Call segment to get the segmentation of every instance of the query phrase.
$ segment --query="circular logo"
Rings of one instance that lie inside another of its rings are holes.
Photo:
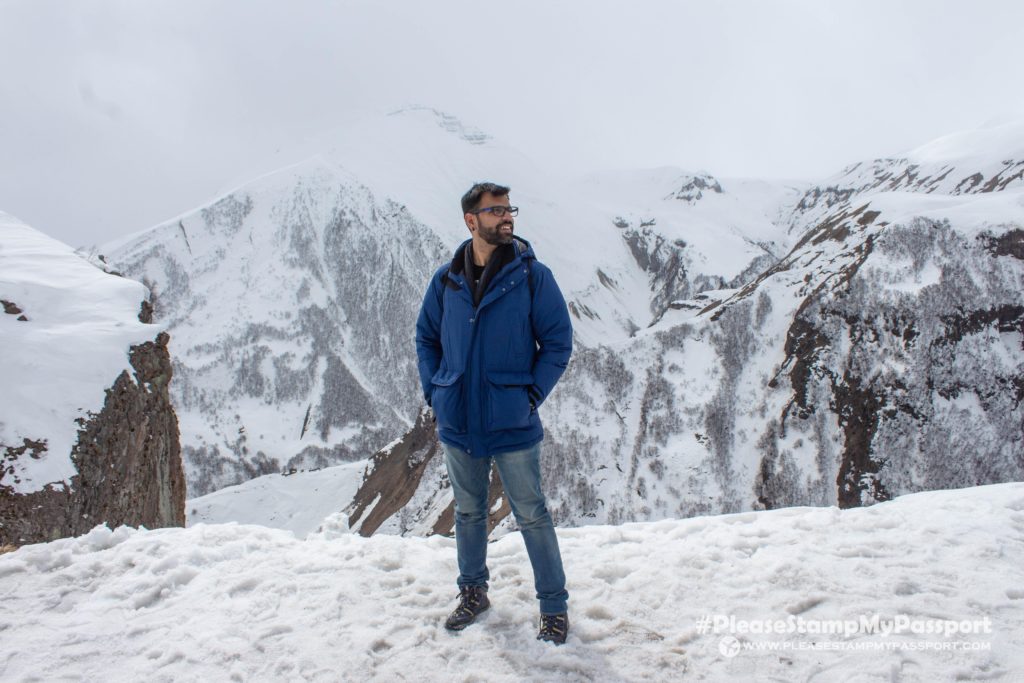
[[[722,655],[729,658],[735,657],[739,652],[741,648],[739,640],[733,636],[728,635],[721,638],[719,644],[719,650]]]

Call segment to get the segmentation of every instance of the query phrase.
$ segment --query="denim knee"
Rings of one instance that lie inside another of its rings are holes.
[[[527,510],[517,511],[513,510],[515,517],[520,529],[533,529],[554,526],[551,517],[545,505],[541,504],[538,506]]]
[[[484,510],[476,510],[469,512],[464,512],[456,511],[455,515],[456,521],[462,524],[473,524],[486,523],[487,519],[487,512]]]

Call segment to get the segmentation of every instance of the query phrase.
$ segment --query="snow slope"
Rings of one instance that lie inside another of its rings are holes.
[[[455,548],[453,539],[350,536],[331,526],[303,541],[288,532],[235,524],[149,531],[98,527],[85,536],[25,547],[0,557],[0,679],[14,682],[64,679],[122,681],[677,681],[1012,681],[1024,668],[1024,483],[914,494],[864,509],[800,508],[558,531],[569,578],[572,631],[567,645],[558,648],[535,641],[535,603],[528,560],[518,533],[490,545],[492,610],[478,623],[457,636],[444,631],[441,621],[454,604]],[[729,632],[728,617],[747,622],[783,621],[804,632],[777,634]],[[875,616],[902,626],[888,636],[859,630],[859,619]],[[821,633],[834,620],[858,624],[848,635]],[[911,631],[960,629],[964,620],[973,632],[928,633]],[[697,623],[706,615],[719,615],[706,630]]]
[[[70,247],[39,232],[6,213],[0,212],[0,299],[6,312],[0,314],[0,358],[3,362],[0,396],[0,447],[21,447],[26,440],[46,442],[46,451],[37,459],[26,455],[4,464],[0,485],[22,495],[62,482],[68,482],[77,473],[70,457],[77,439],[79,426],[75,421],[101,411],[106,393],[123,370],[131,371],[128,352],[132,346],[153,340],[164,326],[144,324],[139,319],[141,303],[147,299],[147,290],[141,283],[104,272],[75,253]]]
[[[300,471],[289,474],[268,474],[188,500],[186,504],[187,525],[227,523],[253,524],[290,531],[302,539],[320,527],[324,520],[346,507],[351,501],[362,479],[366,464],[363,460],[313,471]]]

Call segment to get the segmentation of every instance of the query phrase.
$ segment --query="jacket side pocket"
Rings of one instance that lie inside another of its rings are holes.
[[[434,412],[439,428],[447,429],[456,432],[466,432],[466,415],[463,376],[463,371],[451,371],[442,369],[435,373],[431,381],[433,386],[431,398],[431,406]]]
[[[527,372],[492,372],[487,372],[489,405],[488,424],[488,431],[496,431],[526,428],[530,425],[531,409],[527,388],[533,384],[533,376]]]

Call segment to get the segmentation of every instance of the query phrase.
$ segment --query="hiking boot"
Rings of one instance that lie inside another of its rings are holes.
[[[447,619],[444,627],[449,630],[458,631],[463,629],[470,624],[483,612],[488,609],[490,605],[487,595],[487,588],[483,586],[462,586],[460,590],[460,603]]]
[[[567,613],[553,615],[541,614],[539,631],[537,639],[555,643],[556,645],[565,644],[569,628],[569,619]]]

